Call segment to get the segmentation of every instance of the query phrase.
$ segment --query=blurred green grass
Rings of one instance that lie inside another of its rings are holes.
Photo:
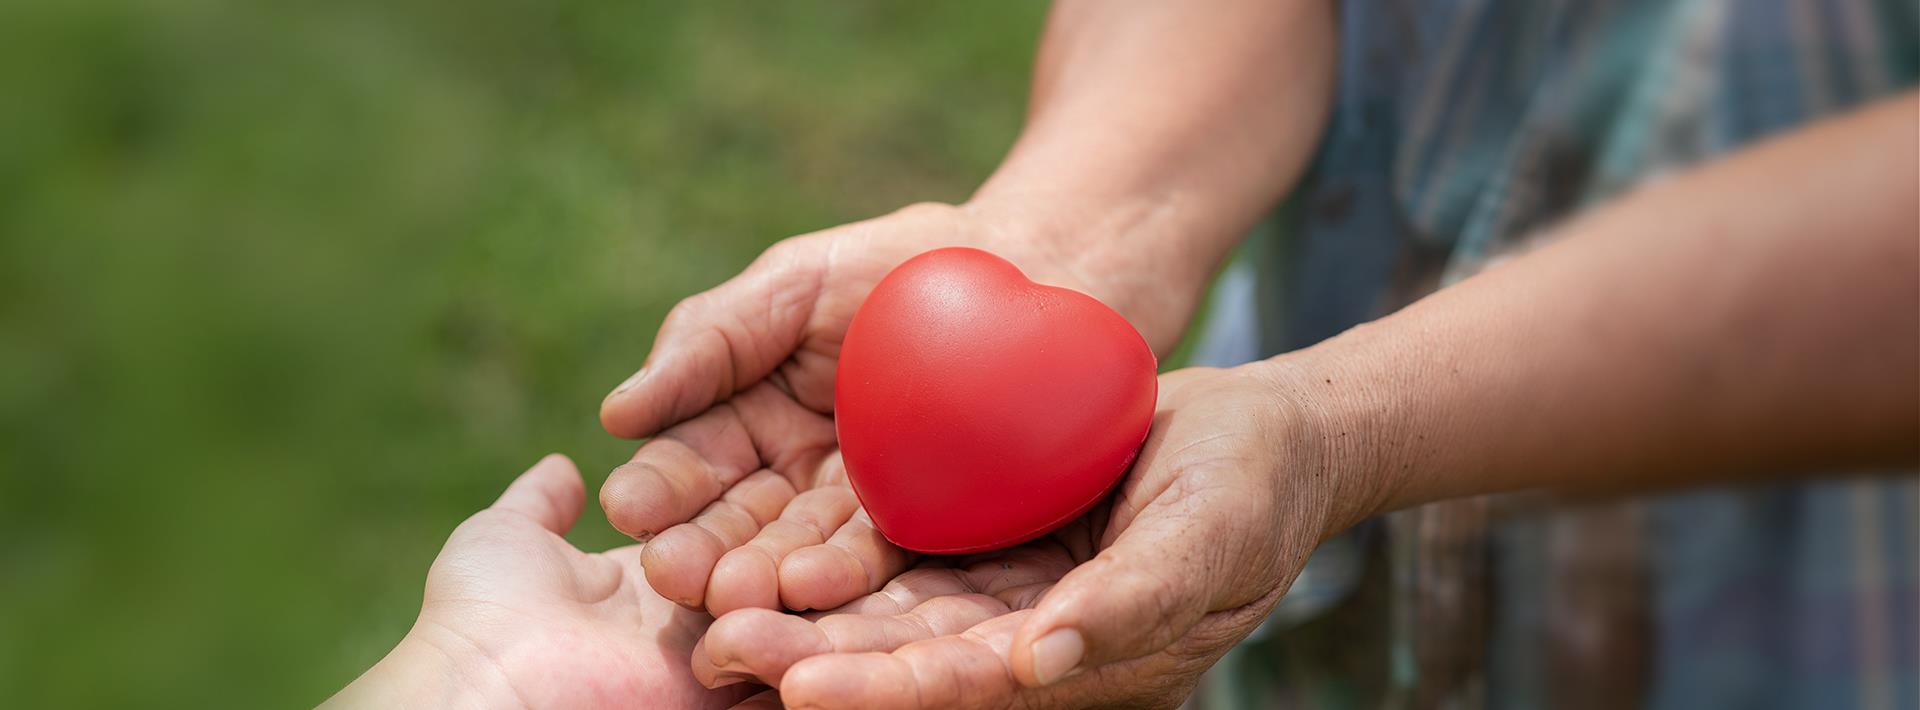
[[[603,434],[594,418],[600,396],[638,364],[670,304],[732,275],[772,240],[928,200],[962,200],[1014,138],[1042,7],[1036,3],[597,3],[558,1],[251,3],[200,0],[16,1],[0,5],[0,483],[0,707],[294,706],[315,704],[379,657],[410,624],[425,569],[447,532],[545,451],[574,454],[594,488],[632,446]],[[572,538],[593,550],[621,541],[592,506]]]

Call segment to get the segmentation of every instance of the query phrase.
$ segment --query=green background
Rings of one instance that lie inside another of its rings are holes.
[[[1042,7],[1037,3],[580,2],[525,0],[271,2],[11,0],[0,12],[0,706],[302,706],[317,703],[379,657],[409,626],[426,566],[450,529],[546,451],[566,451],[583,465],[591,491],[633,446],[604,434],[595,421],[599,398],[641,362],[662,314],[678,299],[724,280],[773,240],[927,200],[962,200],[1015,137]],[[621,541],[591,506],[572,539],[592,550]]]

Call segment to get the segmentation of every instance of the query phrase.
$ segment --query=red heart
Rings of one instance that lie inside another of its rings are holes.
[[[852,320],[839,356],[835,396],[836,426],[844,462],[855,491],[880,533],[901,547],[925,553],[960,554],[1010,546],[1043,535],[1081,515],[1106,494],[1129,467],[1150,430],[1157,388],[1155,357],[1138,332],[1116,312],[1081,292],[1030,282],[1014,265],[986,251],[947,247],[921,254],[897,266],[871,292]]]

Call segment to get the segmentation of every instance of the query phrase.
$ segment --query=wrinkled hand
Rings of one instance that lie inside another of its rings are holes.
[[[1116,275],[1151,272],[1142,265],[1091,261],[1092,250],[1064,248],[1061,242],[1040,237],[1059,217],[1020,208],[930,205],[913,206],[888,216],[782,241],[727,283],[681,302],[668,314],[644,367],[605,400],[601,416],[608,431],[626,437],[651,437],[626,464],[613,471],[601,491],[601,503],[613,526],[648,543],[642,557],[648,579],[661,594],[687,607],[721,613],[740,608],[828,609],[877,589],[916,560],[883,540],[858,506],[840,462],[831,415],[837,355],[849,322],[873,286],[898,263],[930,249],[961,244],[988,249],[1018,264],[1031,279],[1092,293],[1129,316],[1157,348],[1171,346],[1199,288],[1149,288]],[[1135,249],[1113,258],[1140,261],[1149,250]]]
[[[598,554],[583,553],[561,537],[580,514],[585,498],[580,475],[569,460],[551,455],[515,480],[494,505],[468,519],[455,530],[428,573],[422,610],[415,625],[394,652],[329,703],[347,707],[441,706],[463,705],[574,708],[615,707],[727,708],[739,702],[753,690],[746,686],[715,691],[701,687],[688,670],[688,655],[710,618],[666,601],[647,586],[639,566],[641,546],[629,546]],[[770,696],[743,707],[766,707]]]
[[[838,609],[798,616],[752,608],[724,615],[711,628],[692,657],[695,674],[711,686],[751,680],[775,686],[790,706],[820,708],[1174,706],[1190,691],[1200,674],[1265,618],[1331,525],[1321,442],[1306,413],[1289,405],[1296,395],[1266,363],[1228,370],[1185,370],[1164,376],[1154,428],[1138,463],[1111,501],[1052,535],[1005,551],[955,560],[930,558],[873,593]]]

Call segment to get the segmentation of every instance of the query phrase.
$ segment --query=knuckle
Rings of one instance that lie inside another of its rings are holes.
[[[1097,575],[1094,584],[1076,586],[1070,595],[1056,598],[1049,594],[1048,605],[1069,610],[1066,618],[1079,620],[1077,624],[1088,634],[1089,655],[1104,661],[1122,660],[1163,648],[1175,638],[1174,632],[1185,625],[1175,620],[1183,606],[1178,589],[1165,576],[1136,565],[1126,565],[1096,560],[1089,563]]]
[[[456,527],[449,537],[449,546],[455,545],[480,547],[493,546],[510,542],[514,539],[516,533],[528,523],[522,517],[503,511],[490,508],[474,513]]]
[[[1122,637],[1113,651],[1129,656],[1163,648],[1174,642],[1195,619],[1200,605],[1188,597],[1186,587],[1164,572],[1135,566],[1127,571],[1114,585],[1124,607],[1119,617],[1129,623],[1116,627]]]
[[[1155,574],[1147,577],[1140,589],[1139,604],[1146,617],[1156,622],[1150,626],[1155,646],[1163,645],[1170,638],[1165,638],[1172,625],[1165,623],[1186,615],[1187,608],[1191,606],[1181,593],[1181,589],[1174,583],[1162,575]]]
[[[936,215],[943,216],[956,212],[958,208],[950,204],[934,201],[921,201],[909,204],[897,210],[894,214],[913,216],[932,216]]]
[[[504,520],[505,516],[498,511],[490,509],[484,509],[470,516],[456,526],[450,536],[451,540],[467,541],[488,536],[490,529],[498,527]]]
[[[711,299],[710,292],[703,292],[684,299],[674,305],[669,311],[663,321],[662,330],[685,328],[699,322],[703,316],[709,312]]]
[[[754,266],[762,268],[780,268],[790,266],[812,250],[815,242],[808,234],[779,240],[768,247],[755,259]]]

